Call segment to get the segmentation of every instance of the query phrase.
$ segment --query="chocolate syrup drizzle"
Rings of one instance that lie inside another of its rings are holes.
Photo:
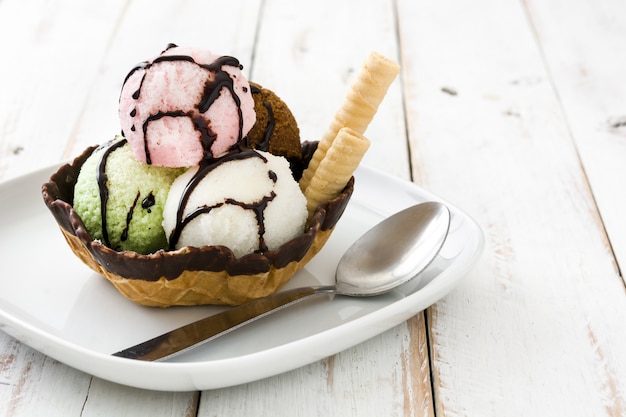
[[[189,62],[215,75],[213,80],[209,82],[208,75],[204,86],[204,90],[200,100],[196,105],[197,111],[201,114],[206,112],[220,95],[223,88],[228,90],[237,108],[239,120],[239,129],[237,142],[241,141],[243,134],[243,113],[241,107],[241,101],[234,88],[234,82],[230,74],[223,70],[222,66],[229,66],[244,69],[236,58],[229,56],[222,56],[209,64],[199,64],[189,55],[161,55],[150,62],[146,61],[138,64],[129,72],[124,81],[124,85],[133,74],[140,70],[144,70],[138,89],[132,95],[133,100],[138,100],[140,96],[142,87],[149,69],[153,66],[163,62]],[[200,134],[200,141],[206,157],[213,157],[210,149],[217,137],[211,130],[206,120],[198,115],[195,111],[179,111],[159,112],[148,116],[142,124],[145,156],[146,156],[146,163],[151,164],[151,160],[147,140],[147,129],[149,122],[165,117],[190,117],[194,127]],[[169,44],[162,54],[177,45],[174,44]],[[136,108],[129,113],[132,118],[136,116]],[[136,131],[134,123],[130,131]]]
[[[153,193],[151,191],[148,196],[143,200],[142,201],[141,205],[143,209],[147,210],[148,213],[151,213],[151,207],[155,205],[156,203],[155,197]]]
[[[108,179],[106,171],[106,166],[109,156],[116,150],[122,147],[126,142],[125,138],[111,145],[106,149],[103,152],[102,158],[98,164],[96,178],[99,190],[100,200],[101,205],[100,209],[101,213],[101,225],[104,245],[111,247],[111,245],[107,228],[107,206],[109,195],[109,190],[107,185]]]
[[[267,101],[263,101],[263,104],[267,112],[268,120],[264,130],[263,139],[261,142],[255,145],[255,148],[264,151],[268,151],[271,138],[273,134],[276,124],[273,109],[271,103]],[[261,90],[257,87],[255,85],[251,85],[251,94],[260,94]],[[247,144],[248,147],[252,147],[248,139]]]
[[[255,253],[262,253],[268,250],[264,237],[265,232],[264,213],[266,206],[277,196],[273,191],[268,195],[262,197],[259,201],[253,202],[242,202],[229,198],[224,201],[211,206],[202,206],[195,209],[186,215],[184,215],[186,209],[191,195],[202,180],[212,171],[223,163],[236,160],[242,160],[252,158],[259,158],[265,163],[267,163],[267,158],[252,149],[232,151],[218,159],[205,159],[200,162],[198,170],[193,176],[187,184],[181,196],[177,210],[175,227],[172,231],[169,237],[169,250],[174,250],[185,227],[194,219],[201,214],[209,213],[213,209],[226,205],[236,205],[244,209],[253,211],[257,222],[259,241],[259,246]],[[277,174],[272,170],[268,170],[268,176],[275,184],[277,180]]]
[[[138,202],[140,196],[140,192],[138,191],[132,205],[127,213],[125,227],[122,232],[120,239],[122,241],[126,241],[128,238],[130,223],[132,220],[134,210]]]
[[[100,201],[101,225],[103,239],[103,243],[107,246],[112,247],[108,230],[107,219],[107,208],[109,196],[108,177],[106,170],[108,160],[114,151],[122,147],[127,143],[127,139],[122,139],[116,142],[108,144],[103,152],[101,160],[97,166],[96,179],[98,185]],[[138,191],[131,206],[129,208],[126,217],[125,227],[120,236],[122,243],[128,239],[129,230],[135,209],[139,202],[142,193]],[[154,193],[150,192],[141,202],[141,207],[149,213],[151,212],[151,207],[156,204]]]

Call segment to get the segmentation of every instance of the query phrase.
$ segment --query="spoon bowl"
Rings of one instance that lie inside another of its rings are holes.
[[[450,222],[450,212],[446,206],[437,202],[427,202],[407,208],[382,221],[359,238],[345,253],[339,261],[336,274],[336,289],[338,293],[351,296],[372,296],[385,293],[415,277],[428,266],[439,252],[447,236]]]
[[[336,285],[296,288],[252,301],[186,325],[144,342],[113,354],[118,357],[148,361],[162,360],[177,355],[293,304],[320,294],[355,296],[372,296],[386,293],[415,277],[429,265],[439,252],[447,236],[450,222],[450,212],[443,204],[436,202],[427,202],[412,206],[395,214],[379,223],[358,239],[346,252],[339,261],[336,273]]]

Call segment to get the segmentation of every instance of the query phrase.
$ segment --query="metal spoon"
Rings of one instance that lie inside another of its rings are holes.
[[[447,235],[450,222],[450,212],[443,204],[436,202],[427,202],[410,207],[391,216],[372,228],[357,240],[345,253],[339,262],[336,273],[336,285],[297,288],[252,301],[181,327],[147,341],[113,354],[119,357],[149,361],[160,360],[174,356],[297,302],[321,294],[329,294],[362,297],[386,293],[413,278],[426,268],[439,252]]]

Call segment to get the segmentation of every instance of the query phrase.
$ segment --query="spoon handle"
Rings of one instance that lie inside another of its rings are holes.
[[[191,323],[146,341],[113,354],[118,357],[148,361],[162,360],[184,352],[199,345],[219,337],[258,319],[285,308],[298,302],[320,294],[336,294],[336,286],[317,286],[297,288],[248,302],[236,307]]]

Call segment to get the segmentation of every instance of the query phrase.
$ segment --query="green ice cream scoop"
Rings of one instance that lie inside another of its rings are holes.
[[[143,254],[152,253],[167,246],[167,240],[162,226],[163,208],[171,185],[175,178],[184,172],[186,168],[170,168],[148,165],[135,159],[130,148],[123,137],[118,137],[95,150],[82,166],[75,186],[73,206],[81,218],[92,238],[101,240],[104,244],[118,251],[133,251]]]

